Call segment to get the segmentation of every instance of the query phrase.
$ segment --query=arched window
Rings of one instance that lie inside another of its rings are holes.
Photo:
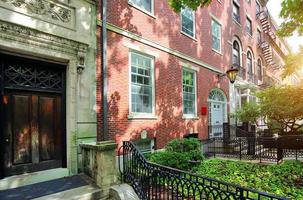
[[[258,59],[257,66],[258,80],[262,80],[262,66],[261,59]]]
[[[233,44],[233,64],[240,66],[240,46],[238,42],[236,41],[234,41]]]
[[[226,100],[225,96],[223,92],[217,89],[213,89],[210,93],[209,96],[209,100],[223,102],[227,101]]]
[[[252,55],[250,51],[248,51],[247,54],[247,66],[248,74],[251,76],[253,72],[253,66],[252,59]]]

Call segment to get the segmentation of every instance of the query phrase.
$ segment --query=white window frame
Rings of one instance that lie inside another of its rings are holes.
[[[150,0],[151,2],[151,12],[150,12],[147,10],[137,5],[133,2],[131,1],[133,0],[128,0],[128,4],[141,11],[155,18],[154,13],[154,0]]]
[[[129,73],[129,113],[128,118],[131,119],[137,119],[135,118],[142,119],[157,119],[155,112],[156,112],[155,99],[155,65],[154,67],[155,61],[155,57],[151,55],[137,51],[133,50],[130,50],[129,53],[129,67],[128,65]],[[151,59],[151,73],[152,93],[152,111],[151,113],[147,113],[139,112],[141,113],[136,112],[132,112],[132,91],[131,87],[132,83],[131,76],[132,75],[131,68],[132,64],[131,63],[131,56],[132,54],[136,54],[140,56],[147,57],[145,58]]]
[[[247,32],[249,36],[252,36],[253,34],[253,26],[252,22],[253,24],[251,17],[250,18],[247,14],[245,22],[245,28],[246,34]],[[248,32],[247,28],[248,20],[250,21],[250,26],[251,24],[250,28],[251,30],[250,31],[252,32]]]
[[[232,3],[232,20],[236,23],[241,26],[241,8],[239,2],[235,0],[233,0]],[[239,20],[238,22],[235,18],[234,20],[234,8],[233,10],[234,4],[237,6],[238,6],[239,16]]]
[[[183,119],[198,119],[197,112],[197,71],[192,69],[192,68],[187,67],[183,66],[182,67],[182,77],[181,81],[182,85],[182,107]],[[184,100],[183,83],[183,70],[191,72],[194,74],[194,84],[195,92],[194,90],[195,94],[195,104],[194,102],[195,108],[195,113],[193,114],[185,114],[184,111]]]
[[[233,44],[236,40],[239,46],[239,55],[240,63],[239,63],[241,68],[242,66],[243,68],[242,57],[242,44],[240,40],[236,37],[234,37],[232,41],[232,46],[231,44],[232,52],[232,59],[231,60],[232,64],[234,64],[233,61]]]
[[[181,9],[180,16],[181,21],[180,19],[180,25],[181,29],[180,32],[185,35],[195,40],[196,40],[196,26],[195,28],[196,20],[195,12],[196,11],[192,10],[193,16],[193,36],[190,35],[182,30],[182,28],[183,22],[182,24],[183,19],[182,15],[182,11]],[[190,9],[189,7],[188,9]]]
[[[251,57],[251,67],[252,69],[251,68],[252,72],[251,70],[251,76],[253,76],[255,72],[254,67],[255,67],[254,64],[254,58],[253,53],[251,49],[248,49],[246,55],[246,64],[247,74],[249,74],[248,58],[248,53],[250,53]],[[248,76],[247,78],[249,78]]]
[[[213,17],[212,16],[211,24],[212,36],[213,38],[213,31],[212,26],[213,28],[213,23],[217,23],[215,24],[219,25],[220,29],[220,34],[219,38],[220,42],[219,41],[220,46],[219,47],[220,49],[218,50],[213,48],[213,43],[212,46],[212,50],[221,54],[222,52],[222,25],[218,20]]]
[[[256,0],[256,9],[255,7],[256,11],[256,16],[258,14],[260,14],[262,8],[261,7],[261,3],[260,5],[259,1]],[[259,7],[259,13],[257,11],[257,4]]]

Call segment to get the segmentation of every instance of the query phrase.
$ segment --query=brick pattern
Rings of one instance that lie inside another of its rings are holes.
[[[163,148],[167,142],[174,138],[180,138],[191,130],[199,134],[200,139],[208,138],[208,116],[202,116],[200,110],[202,106],[207,106],[207,99],[210,91],[214,88],[218,87],[222,89],[229,99],[229,83],[227,78],[218,79],[215,73],[207,69],[188,62],[162,51],[132,40],[116,33],[108,31],[108,53],[107,57],[108,71],[109,134],[109,139],[114,139],[119,143],[124,140],[133,140],[139,138],[142,130],[147,130],[149,137],[156,137],[156,148]],[[245,52],[242,56],[242,63],[246,68],[246,52],[251,49],[256,63],[258,57],[262,57],[262,52],[257,43],[257,25],[262,32],[261,23],[256,19],[255,1],[251,1],[251,6],[244,0],[240,0],[241,26],[232,21],[232,0],[224,1],[215,0],[208,8],[199,8],[195,13],[196,38],[193,39],[181,33],[180,16],[169,8],[167,1],[154,0],[155,4],[153,17],[128,4],[128,0],[110,0],[108,4],[108,22],[129,31],[139,35],[144,38],[178,51],[207,63],[225,72],[231,66],[232,58],[232,48],[231,43],[234,37],[238,37],[241,41],[242,51]],[[156,119],[128,119],[129,111],[129,66],[128,61],[129,49],[126,44],[131,44],[142,49],[153,52],[155,59]],[[180,62],[188,63],[198,68],[197,77],[197,101],[198,119],[192,120],[182,119],[182,67]],[[98,135],[102,134],[101,74],[100,64],[101,60],[101,41],[98,37],[97,71],[97,103]],[[212,50],[211,23],[212,15],[222,24],[222,54],[217,53]],[[252,19],[253,36],[251,36],[245,31],[246,14]],[[98,35],[101,30],[98,26]],[[258,66],[254,62],[254,67]]]

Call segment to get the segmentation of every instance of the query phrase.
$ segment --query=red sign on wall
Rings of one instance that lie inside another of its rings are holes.
[[[207,108],[208,107],[205,106],[201,107],[201,115],[207,115]]]

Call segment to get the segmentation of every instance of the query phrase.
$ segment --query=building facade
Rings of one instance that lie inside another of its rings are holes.
[[[167,1],[147,0],[113,0],[107,2],[107,60],[108,112],[108,136],[121,144],[122,140],[149,141],[157,148],[163,148],[167,142],[174,138],[181,138],[189,134],[195,133],[199,139],[222,136],[222,124],[229,121],[228,113],[233,112],[245,101],[256,101],[252,92],[261,89],[268,82],[266,78],[273,76],[267,73],[273,65],[273,54],[276,48],[278,52],[278,59],[283,60],[288,50],[285,43],[272,34],[271,18],[266,11],[266,1],[246,0],[232,0],[226,1],[214,0],[207,8],[199,8],[195,11],[185,8],[179,13],[174,12],[169,6]],[[99,50],[97,69],[97,102],[98,132],[102,135],[104,121],[102,107],[101,50]],[[228,79],[222,75],[232,66],[237,66],[239,70],[238,78],[234,85],[230,84]],[[101,31],[100,13],[97,30]],[[102,46],[100,33],[98,44]]]
[[[82,141],[96,141],[96,55],[96,6],[93,1],[75,0],[62,0],[54,1],[50,0],[34,1],[0,0],[0,7],[0,88],[1,128],[0,132],[1,148],[1,178],[24,173],[42,171],[52,169],[58,169],[44,174],[40,173],[39,180],[46,176],[52,178],[60,175],[64,176],[77,173],[78,167],[77,145]]]

